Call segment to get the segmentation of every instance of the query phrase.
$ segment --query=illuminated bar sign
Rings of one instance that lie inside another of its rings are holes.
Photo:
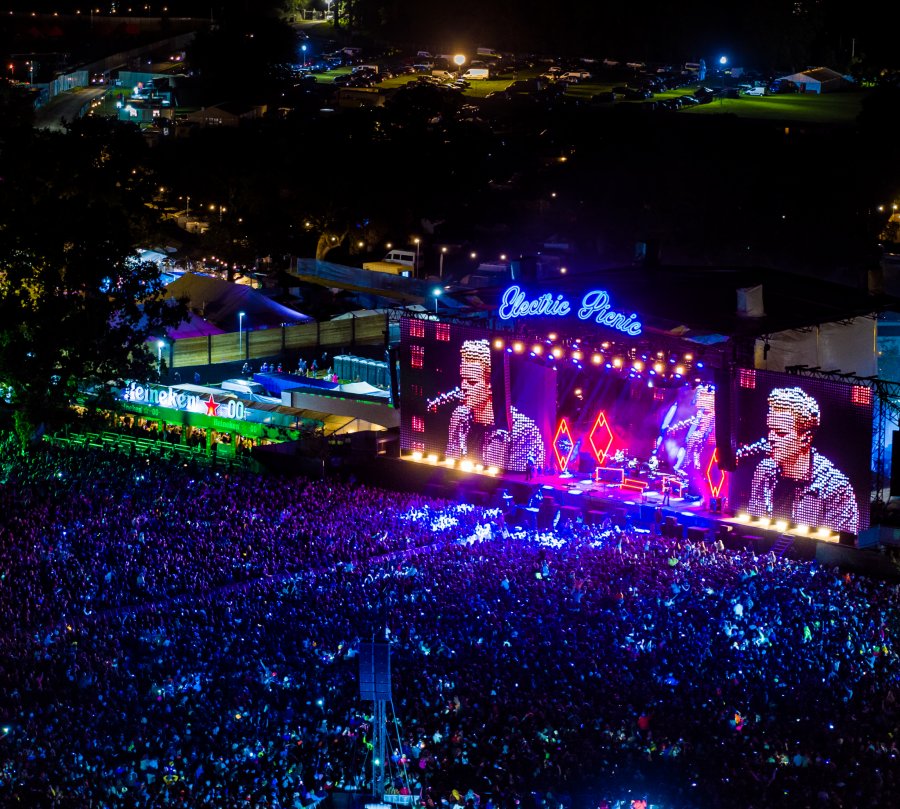
[[[247,415],[245,403],[230,398],[224,403],[217,403],[212,395],[205,396],[174,389],[131,382],[123,395],[124,401],[158,406],[181,411],[199,413],[209,416],[240,420],[245,420]]]
[[[565,317],[573,313],[574,307],[563,295],[559,294],[554,297],[551,293],[545,293],[528,301],[525,291],[514,284],[504,292],[498,314],[502,320],[507,320],[524,317],[547,316]],[[612,309],[608,292],[602,289],[588,291],[583,297],[576,313],[578,318],[583,321],[593,320],[596,324],[618,330],[630,336],[639,336],[642,331],[642,325],[635,313],[626,315]]]

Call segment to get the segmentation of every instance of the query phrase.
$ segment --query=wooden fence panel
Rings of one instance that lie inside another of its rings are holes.
[[[285,347],[289,349],[314,348],[317,344],[317,323],[310,323],[291,326],[285,328]]]
[[[175,368],[199,365],[206,365],[208,361],[208,342],[206,336],[180,339],[173,342],[172,365]]]
[[[246,341],[249,334],[245,333],[241,336],[236,332],[216,335],[211,336],[211,363],[233,362],[241,360],[246,351]],[[239,338],[242,344],[239,347]]]

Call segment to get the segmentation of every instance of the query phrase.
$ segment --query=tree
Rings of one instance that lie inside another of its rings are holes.
[[[147,350],[147,341],[181,319],[181,307],[165,303],[156,295],[161,284],[156,266],[138,261],[135,249],[154,222],[156,212],[148,206],[155,183],[140,167],[146,147],[137,130],[88,119],[74,124],[66,134],[35,133],[14,143],[6,142],[0,156],[0,383],[10,391],[19,435],[25,440],[37,427],[51,422],[67,409],[80,385],[100,386],[130,376],[149,378],[155,370],[156,355]]]

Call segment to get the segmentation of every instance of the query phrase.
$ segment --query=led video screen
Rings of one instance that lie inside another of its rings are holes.
[[[401,370],[401,449],[463,460],[508,471],[524,472],[529,461],[537,468],[544,467],[548,438],[555,412],[555,378],[552,371],[529,362],[526,358],[508,351],[506,344],[495,343],[488,332],[454,324],[410,318],[401,322],[400,366]]]
[[[812,379],[781,373],[740,369],[733,382],[734,424],[737,464],[730,483],[730,502],[736,510],[789,523],[855,534],[869,526],[869,506],[873,404],[871,388],[830,381]]]

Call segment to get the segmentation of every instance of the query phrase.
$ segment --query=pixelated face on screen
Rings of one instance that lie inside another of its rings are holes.
[[[785,374],[744,369],[738,372],[735,389],[736,436],[738,465],[731,484],[731,499],[735,509],[748,511],[751,515],[786,521],[793,524],[855,534],[867,527],[870,484],[872,412],[871,390],[842,383],[801,378]]]
[[[781,388],[771,391],[768,400],[767,426],[771,457],[785,475],[796,477],[802,477],[810,457],[814,430],[819,426],[820,418],[818,402],[798,388]]]
[[[460,374],[460,387],[464,405],[471,409],[477,422],[482,423],[490,423],[493,419],[492,405],[493,397],[491,386],[491,359],[489,342],[485,339],[464,341],[461,347]]]

